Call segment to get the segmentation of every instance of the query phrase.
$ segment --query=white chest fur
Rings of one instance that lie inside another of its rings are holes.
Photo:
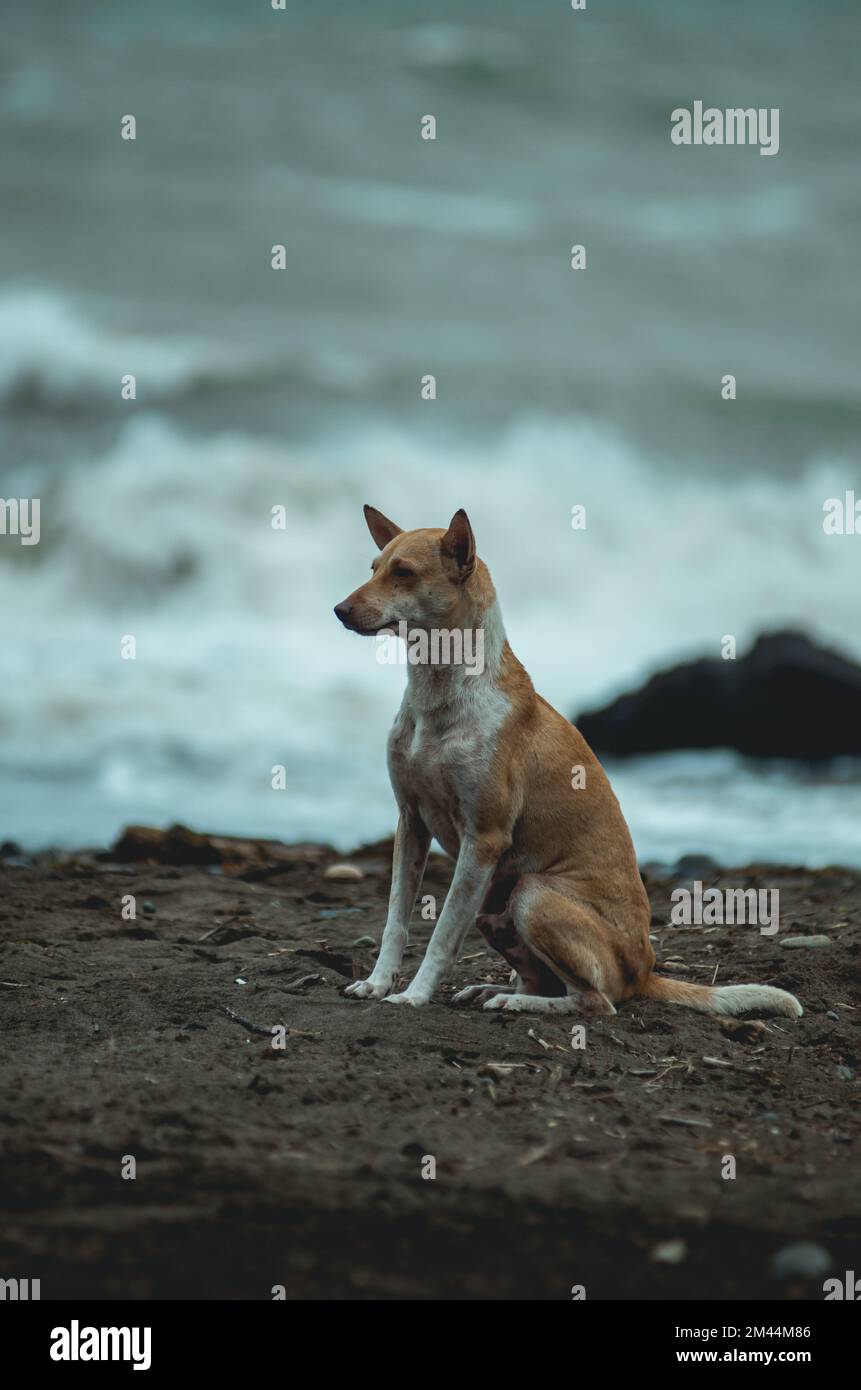
[[[511,706],[496,684],[504,635],[496,606],[485,618],[485,650],[491,658],[480,673],[471,674],[462,667],[411,667],[406,694],[390,735],[388,751],[390,777],[398,803],[417,809],[429,830],[448,853],[456,856],[462,836],[474,829],[480,806],[486,796],[500,733]]]

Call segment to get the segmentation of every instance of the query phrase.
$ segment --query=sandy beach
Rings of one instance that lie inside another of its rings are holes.
[[[506,967],[472,933],[453,979],[430,1009],[413,1011],[344,999],[342,988],[371,965],[385,917],[391,845],[383,841],[348,856],[361,878],[328,880],[325,869],[345,857],[317,844],[290,845],[132,835],[111,852],[26,856],[7,844],[0,859],[3,1047],[0,1075],[4,1182],[0,1256],[3,1266],[42,1280],[42,1297],[267,1299],[282,1285],[288,1298],[569,1299],[576,1284],[591,1298],[822,1298],[822,1271],[778,1252],[798,1241],[815,1242],[837,1274],[851,1267],[861,1220],[853,1172],[861,1123],[857,1104],[861,1033],[861,873],[757,866],[737,870],[692,863],[674,875],[645,872],[660,968],[698,982],[769,982],[793,991],[805,1006],[802,1020],[723,1021],[668,1005],[634,1001],[589,1026],[586,1048],[572,1049],[570,1020],[508,1018],[452,1006],[451,994],[468,981],[506,979]],[[780,888],[781,926],[775,937],[748,927],[669,927],[672,889],[695,878],[711,886]],[[433,858],[425,891],[443,897],[451,873],[446,860]],[[417,920],[406,962],[415,967],[433,924]],[[785,938],[825,936],[828,943],[787,948]],[[284,1048],[273,1048],[268,1029],[285,1025]],[[136,898],[136,919],[121,918],[125,895]],[[720,1176],[727,1154],[736,1160],[735,1180]]]

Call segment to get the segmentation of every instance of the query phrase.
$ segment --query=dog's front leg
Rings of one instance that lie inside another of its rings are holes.
[[[423,961],[415,977],[404,992],[386,997],[386,1002],[421,1006],[428,1003],[434,991],[454,966],[467,931],[480,911],[492,879],[500,851],[483,840],[464,839],[461,844],[454,875],[441,915],[432,935]]]
[[[427,859],[431,837],[420,817],[403,809],[399,818],[394,844],[392,879],[387,918],[376,963],[369,979],[356,981],[344,992],[352,997],[382,999],[391,990],[401,966],[408,935],[409,920],[421,882]]]

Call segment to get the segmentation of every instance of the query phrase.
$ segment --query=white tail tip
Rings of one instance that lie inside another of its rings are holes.
[[[801,1017],[804,1012],[800,1003],[791,993],[774,987],[754,984],[743,984],[730,986],[716,987],[713,992],[712,1008],[717,1014],[733,1016],[750,1012],[765,1012],[795,1018]]]

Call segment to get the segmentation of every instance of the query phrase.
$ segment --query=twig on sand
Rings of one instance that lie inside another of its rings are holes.
[[[230,1019],[244,1028],[248,1031],[271,1038],[273,1034],[275,1025],[271,1027],[267,1027],[253,1023],[238,1014],[228,1007],[225,1007],[224,1012]]]
[[[311,973],[300,977],[286,984],[281,987],[284,992],[295,992],[312,983],[318,983],[323,979],[320,975],[315,973]]]

